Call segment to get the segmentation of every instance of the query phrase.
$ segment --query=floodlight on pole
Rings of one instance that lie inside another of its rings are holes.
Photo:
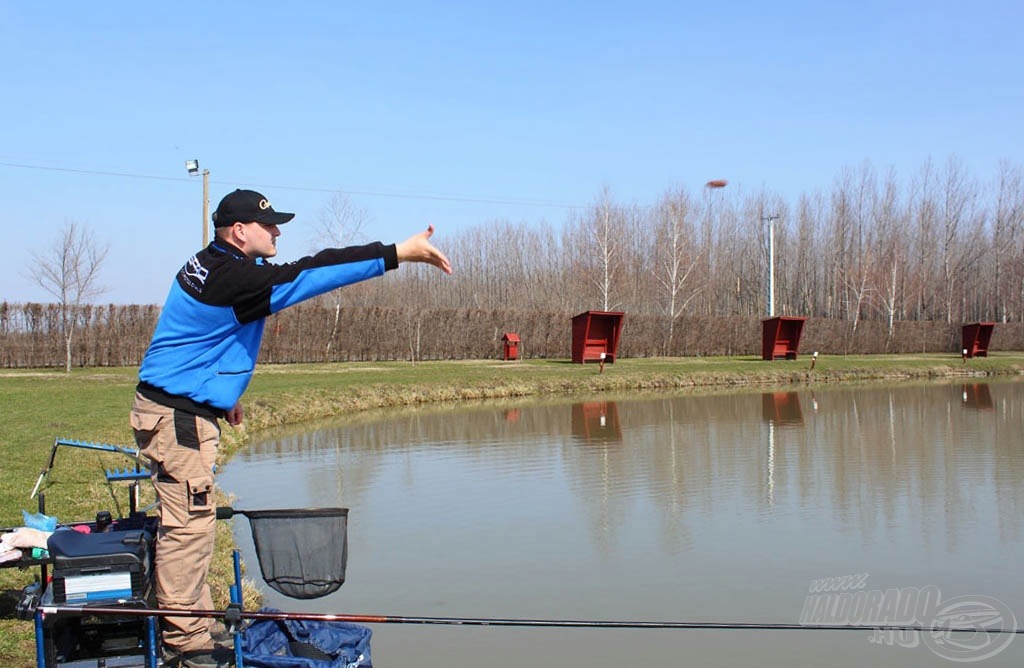
[[[768,317],[774,317],[775,312],[774,303],[774,222],[780,218],[779,214],[761,215],[761,221],[769,224],[769,258],[768,281]]]
[[[202,172],[203,182],[202,222],[202,243],[204,248],[208,245],[209,241],[208,231],[209,205],[209,188],[208,184],[209,170],[203,168]],[[199,173],[199,162],[195,159],[185,161],[186,168],[189,174],[194,176]]]

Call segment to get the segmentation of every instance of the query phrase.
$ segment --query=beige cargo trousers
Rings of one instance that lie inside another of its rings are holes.
[[[199,416],[154,402],[136,392],[130,419],[140,453],[149,460],[152,479],[160,505],[160,524],[154,550],[154,578],[156,601],[161,608],[176,609],[213,610],[213,604],[207,579],[214,549],[215,507],[213,488],[213,472],[219,441],[220,429],[216,419]],[[164,617],[163,622],[163,642],[168,648],[181,652],[210,649],[214,644],[209,631],[215,622],[209,618],[185,617]]]

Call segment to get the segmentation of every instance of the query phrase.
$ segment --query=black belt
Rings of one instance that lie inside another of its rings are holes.
[[[141,380],[136,387],[137,392],[147,399],[176,410],[180,410],[204,417],[215,419],[222,419],[226,417],[226,411],[205,403],[197,402],[187,397],[172,394]]]

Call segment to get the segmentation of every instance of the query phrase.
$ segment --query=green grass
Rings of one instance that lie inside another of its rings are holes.
[[[570,364],[567,360],[399,362],[261,366],[245,398],[246,423],[243,429],[224,428],[222,457],[227,457],[256,433],[269,428],[364,412],[372,409],[434,403],[551,395],[587,395],[655,390],[708,391],[735,388],[1000,375],[1024,373],[1024,353],[994,353],[989,357],[964,361],[952,354],[881,356],[822,356],[812,369],[808,355],[794,361],[765,362],[755,357],[621,359],[607,366]],[[48,458],[55,437],[134,446],[128,419],[136,378],[135,368],[77,369],[70,374],[52,370],[11,370],[0,372],[0,452],[4,475],[0,477],[0,526],[21,526],[22,510],[36,511],[36,502],[28,497]],[[99,510],[123,511],[127,500],[124,485],[107,486],[103,471],[129,464],[123,456],[71,448],[60,448],[44,488],[47,512],[63,521],[89,519]],[[12,619],[16,592],[31,581],[36,570],[1,569],[0,589],[8,592],[0,604],[0,666],[34,666],[33,631],[30,623]],[[226,603],[226,584],[230,579],[230,533],[224,530],[212,580],[221,603]]]

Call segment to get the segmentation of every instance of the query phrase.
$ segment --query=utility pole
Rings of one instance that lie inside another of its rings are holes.
[[[768,280],[768,317],[774,317],[775,313],[774,302],[774,222],[780,218],[779,214],[761,215],[761,221],[769,224],[769,257]]]
[[[209,170],[204,168],[202,173],[203,181],[203,205],[202,212],[203,222],[202,226],[203,234],[203,249],[207,246],[209,242]]]
[[[204,248],[208,245],[209,241],[209,185],[209,170],[204,168],[202,172],[203,182],[202,223],[202,243]],[[185,165],[190,176],[199,173],[199,165],[198,160],[186,160]]]

